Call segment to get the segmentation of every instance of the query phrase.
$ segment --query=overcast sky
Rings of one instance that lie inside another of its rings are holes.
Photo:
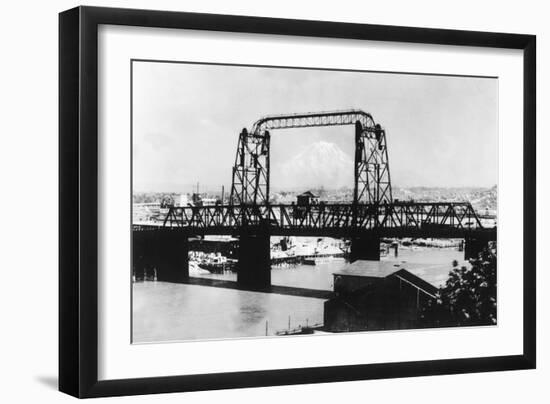
[[[243,127],[250,128],[255,121],[264,115],[350,109],[361,109],[371,114],[386,130],[392,185],[397,186],[491,186],[497,183],[498,79],[394,74],[192,64],[183,63],[133,62],[133,185],[135,191],[192,192],[192,185],[200,181],[202,189],[219,189],[223,184],[229,189],[239,133]],[[272,131],[271,141],[272,187],[277,188],[299,185],[281,174],[295,158],[330,142],[334,147],[320,149],[341,151],[354,161],[353,126]],[[343,168],[337,162],[325,161],[324,172]],[[327,176],[325,188],[336,186],[331,176]],[[353,172],[351,167],[348,186],[353,187]]]

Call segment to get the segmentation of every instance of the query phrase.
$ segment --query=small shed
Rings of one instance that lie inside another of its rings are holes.
[[[311,191],[307,191],[299,195],[297,195],[297,205],[302,206],[312,205],[320,203],[319,202],[319,196],[314,195]]]

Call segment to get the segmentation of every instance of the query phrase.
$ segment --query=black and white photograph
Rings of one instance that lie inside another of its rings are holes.
[[[51,1],[3,2],[2,45],[2,176],[1,403],[66,404],[82,399],[108,399],[110,404],[248,404],[338,403],[344,401],[392,403],[547,403],[550,374],[550,272],[545,269],[545,250],[550,243],[550,192],[544,172],[550,172],[550,113],[550,26],[544,2],[461,1],[455,4],[433,0],[370,2],[343,0],[336,2],[225,0],[150,1],[97,0],[84,4],[69,0]]]
[[[131,329],[132,344],[244,338],[274,338],[305,335],[322,336],[354,332],[395,332],[408,329],[498,326],[497,249],[499,149],[498,77],[419,74],[376,71],[330,70],[276,66],[209,64],[183,60],[131,60],[132,251],[131,256]]]

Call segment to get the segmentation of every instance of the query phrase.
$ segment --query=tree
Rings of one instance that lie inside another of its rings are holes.
[[[478,258],[470,260],[471,268],[459,267],[457,261],[453,262],[454,267],[451,271],[444,287],[440,289],[437,298],[431,301],[424,307],[421,317],[421,321],[426,327],[443,326],[455,326],[488,325],[496,324],[497,320],[496,301],[496,267],[497,261],[495,245],[490,245],[479,254]]]

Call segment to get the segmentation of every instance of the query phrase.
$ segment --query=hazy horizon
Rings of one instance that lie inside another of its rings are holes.
[[[491,186],[458,186],[454,187],[436,186],[424,186],[420,185],[402,186],[392,184],[392,190],[412,190],[419,189],[434,190],[438,189],[445,190],[488,190],[499,187],[497,183]],[[340,188],[328,188],[323,186],[321,187],[310,187],[306,189],[303,187],[277,187],[271,188],[271,192],[303,192],[309,190],[314,190],[322,188],[326,191],[353,190],[353,186],[347,186]],[[176,189],[170,190],[162,190],[158,191],[152,190],[133,190],[134,195],[137,194],[194,194],[197,184],[187,184],[186,188],[190,190],[180,190]],[[208,188],[200,186],[200,193],[217,194],[221,194],[221,186],[218,188]],[[230,187],[225,187],[224,193],[228,195],[230,191]]]

